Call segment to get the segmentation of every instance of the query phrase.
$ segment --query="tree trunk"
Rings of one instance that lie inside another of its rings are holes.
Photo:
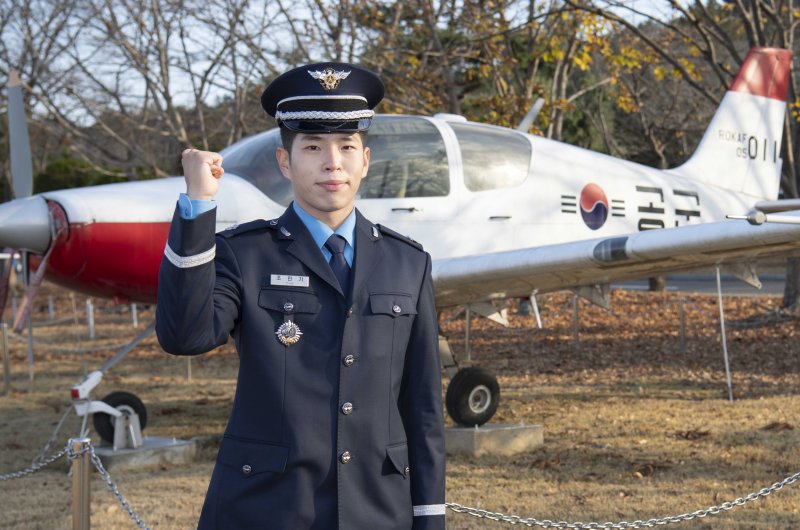
[[[794,309],[799,308],[800,296],[800,257],[791,257],[786,259],[786,277],[782,307]]]
[[[651,292],[662,292],[666,290],[666,284],[665,277],[662,275],[649,278],[649,286],[648,290]]]

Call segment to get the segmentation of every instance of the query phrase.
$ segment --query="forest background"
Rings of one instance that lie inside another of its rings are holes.
[[[377,112],[431,115],[440,112],[460,114],[471,120],[515,128],[538,97],[545,103],[529,132],[656,167],[676,167],[690,155],[750,47],[770,45],[794,50],[800,7],[795,0],[739,0],[699,2],[668,0],[554,0],[550,1],[432,0],[377,1],[373,0],[41,0],[0,0],[0,79],[7,79],[11,70],[20,71],[29,118],[36,192],[109,182],[163,177],[180,173],[179,153],[187,146],[216,150],[275,125],[260,108],[259,97],[267,83],[286,69],[302,63],[330,60],[357,62],[378,72],[387,84],[387,96]],[[797,155],[799,106],[797,68],[790,83],[783,147],[782,196],[797,197],[800,159]],[[11,199],[7,125],[0,127],[1,200]],[[785,305],[798,306],[800,261],[789,259]],[[6,122],[5,85],[0,96],[0,120]]]

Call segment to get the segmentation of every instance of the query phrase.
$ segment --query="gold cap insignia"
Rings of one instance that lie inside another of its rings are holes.
[[[325,90],[333,90],[337,88],[341,80],[345,79],[350,75],[351,71],[336,71],[332,68],[328,67],[322,71],[308,71],[312,78],[317,79]]]
[[[286,346],[291,346],[295,344],[299,341],[302,334],[303,334],[299,327],[293,321],[286,321],[280,325],[275,333],[279,341]]]

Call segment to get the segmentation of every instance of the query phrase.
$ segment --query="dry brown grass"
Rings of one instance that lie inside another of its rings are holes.
[[[543,519],[593,521],[631,520],[684,513],[742,496],[800,470],[800,360],[796,319],[727,329],[736,401],[728,403],[714,296],[686,296],[687,331],[686,351],[680,351],[677,294],[615,292],[612,313],[581,303],[580,347],[576,349],[572,334],[570,300],[566,294],[550,295],[543,312],[545,330],[536,330],[534,318],[513,315],[508,330],[484,320],[473,320],[472,361],[499,374],[503,402],[494,421],[545,425],[545,445],[540,449],[513,457],[448,458],[448,501]],[[0,475],[26,467],[48,437],[68,403],[69,387],[82,379],[82,369],[95,370],[114,353],[109,348],[134,336],[127,312],[99,300],[98,340],[88,342],[83,317],[83,298],[76,298],[81,324],[71,324],[72,308],[68,293],[47,286],[57,301],[59,324],[47,323],[44,306],[36,312],[35,379],[30,392],[23,339],[11,339],[12,393],[0,398]],[[231,346],[192,360],[192,381],[187,379],[187,360],[163,354],[152,337],[108,373],[96,395],[122,389],[138,394],[148,406],[149,420],[145,434],[177,437],[216,436],[222,433],[234,390],[237,365]],[[211,443],[198,463],[112,471],[112,476],[137,512],[153,530],[194,528],[216,453]],[[64,460],[27,478],[0,482],[0,529],[70,529],[70,484]],[[800,483],[767,498],[719,516],[680,525],[685,528],[800,528]],[[92,522],[94,529],[136,528],[96,475],[92,485]],[[778,298],[725,298],[726,317],[732,322],[761,317],[779,305]],[[448,312],[441,321],[457,353],[463,350],[464,320]],[[448,529],[499,528],[506,526],[448,512]],[[80,426],[73,414],[57,444],[61,448]],[[145,322],[153,313],[142,310],[140,320]]]

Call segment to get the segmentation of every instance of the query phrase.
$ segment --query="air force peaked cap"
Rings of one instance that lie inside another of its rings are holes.
[[[383,82],[376,74],[369,70],[352,64],[335,62],[323,62],[297,67],[281,75],[270,83],[261,95],[261,103],[266,112],[276,120],[280,126],[296,132],[355,132],[367,130],[374,114],[372,109],[382,100],[385,90]]]

